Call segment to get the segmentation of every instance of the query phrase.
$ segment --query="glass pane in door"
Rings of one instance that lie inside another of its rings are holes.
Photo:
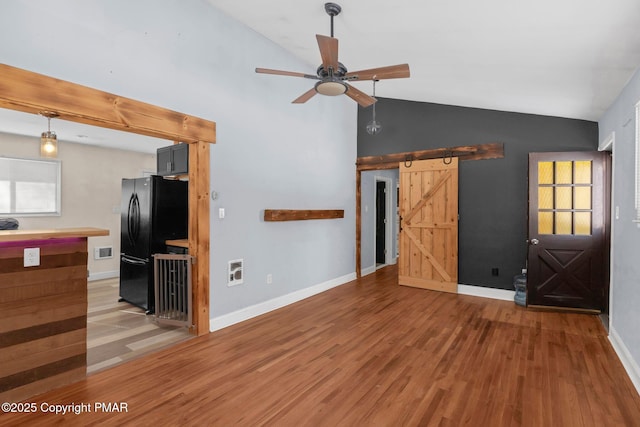
[[[544,161],[538,163],[538,234],[577,235],[591,235],[592,203],[592,161]]]

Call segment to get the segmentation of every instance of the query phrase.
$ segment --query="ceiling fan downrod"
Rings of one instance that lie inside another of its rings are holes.
[[[327,2],[329,3],[325,3],[325,9],[326,13],[330,16],[330,20],[331,24],[330,32],[332,39],[334,36],[334,16],[337,16],[341,11],[341,6],[335,3]]]

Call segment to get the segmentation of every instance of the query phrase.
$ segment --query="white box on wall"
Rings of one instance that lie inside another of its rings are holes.
[[[228,268],[227,279],[228,279],[227,286],[234,286],[239,285],[243,283],[243,259],[237,259],[235,260],[228,261]]]

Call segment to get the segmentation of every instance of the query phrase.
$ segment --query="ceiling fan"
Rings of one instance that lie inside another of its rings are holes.
[[[257,73],[280,75],[307,78],[319,81],[312,88],[297,98],[291,103],[305,103],[317,93],[330,96],[335,96],[345,94],[354,100],[362,107],[367,107],[374,104],[377,100],[347,83],[348,81],[377,80],[399,78],[408,78],[410,73],[408,64],[403,64],[350,72],[348,72],[346,67],[338,61],[338,39],[333,37],[333,18],[341,12],[341,7],[334,3],[325,3],[325,11],[331,18],[331,37],[316,35],[322,61],[321,65],[317,68],[316,75],[262,68],[256,68]]]

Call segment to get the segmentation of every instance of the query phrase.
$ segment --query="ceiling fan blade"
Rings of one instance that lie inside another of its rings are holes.
[[[278,75],[309,78],[312,79],[320,79],[316,76],[298,72],[285,71],[263,68],[257,68],[254,70],[258,73]]]
[[[406,78],[410,77],[409,64],[400,64],[396,65],[356,71],[346,73],[344,77],[354,80],[376,80],[400,78]]]
[[[377,102],[377,100],[363,92],[351,85],[347,84],[347,90],[345,94],[357,102],[361,107],[365,108]]]
[[[316,35],[324,68],[327,70],[331,67],[334,71],[338,71],[338,39],[321,35]]]
[[[317,93],[314,87],[291,102],[297,104],[304,103],[314,96]]]

